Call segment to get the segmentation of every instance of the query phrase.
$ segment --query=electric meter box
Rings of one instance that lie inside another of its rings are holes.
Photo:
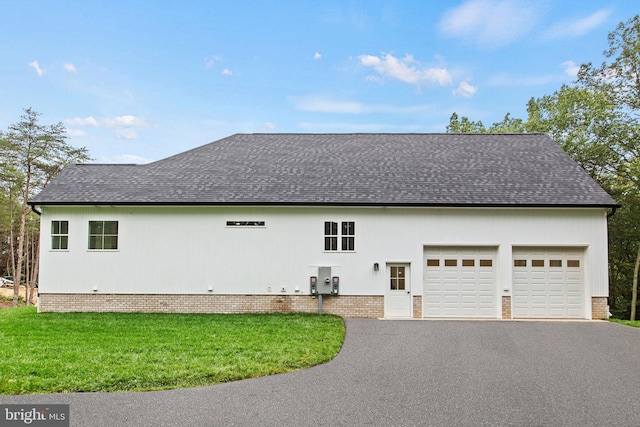
[[[331,267],[318,267],[318,276],[310,276],[310,291],[311,295],[325,294],[330,295],[337,295],[339,290],[339,278],[336,276],[332,276]]]

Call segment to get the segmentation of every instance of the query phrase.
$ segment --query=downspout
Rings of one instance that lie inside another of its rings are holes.
[[[607,229],[608,231],[608,222],[611,217],[615,214],[617,209],[621,205],[617,205],[610,208],[606,216],[607,222]],[[607,304],[606,308],[607,312],[607,318],[611,318],[612,315],[610,311],[610,305],[607,297]],[[608,277],[610,274],[610,264],[608,270]],[[638,256],[640,256],[640,250],[639,248]],[[634,276],[634,280],[636,277],[638,276]],[[607,236],[608,236],[608,232],[607,231]]]
[[[31,208],[32,211],[39,216],[43,215],[42,214],[42,212],[37,210],[35,206],[35,204],[30,204]]]

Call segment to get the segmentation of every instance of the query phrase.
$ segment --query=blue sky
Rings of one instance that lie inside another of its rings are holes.
[[[453,111],[488,124],[501,120],[506,112],[524,118],[528,99],[553,93],[564,83],[572,83],[580,63],[601,63],[609,32],[639,12],[636,0],[595,1],[505,0],[433,1],[210,1],[120,0],[92,1],[4,0],[2,4],[0,34],[0,130],[17,121],[24,107],[40,111],[42,124],[65,123],[71,145],[87,147],[96,163],[142,163],[160,159],[236,133],[273,132],[341,133],[348,132],[444,132]]]

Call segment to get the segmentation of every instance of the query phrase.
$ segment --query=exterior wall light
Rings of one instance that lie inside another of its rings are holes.
[[[379,265],[378,263],[374,263],[373,267],[374,271],[379,271]]]

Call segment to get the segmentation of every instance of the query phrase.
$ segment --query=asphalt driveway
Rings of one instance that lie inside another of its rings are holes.
[[[370,319],[347,319],[347,336],[343,349],[333,361],[307,370],[209,387],[144,393],[99,393],[35,396],[0,396],[0,403],[70,403],[71,426],[430,426],[640,426],[640,330],[606,322],[426,321],[389,321]]]

